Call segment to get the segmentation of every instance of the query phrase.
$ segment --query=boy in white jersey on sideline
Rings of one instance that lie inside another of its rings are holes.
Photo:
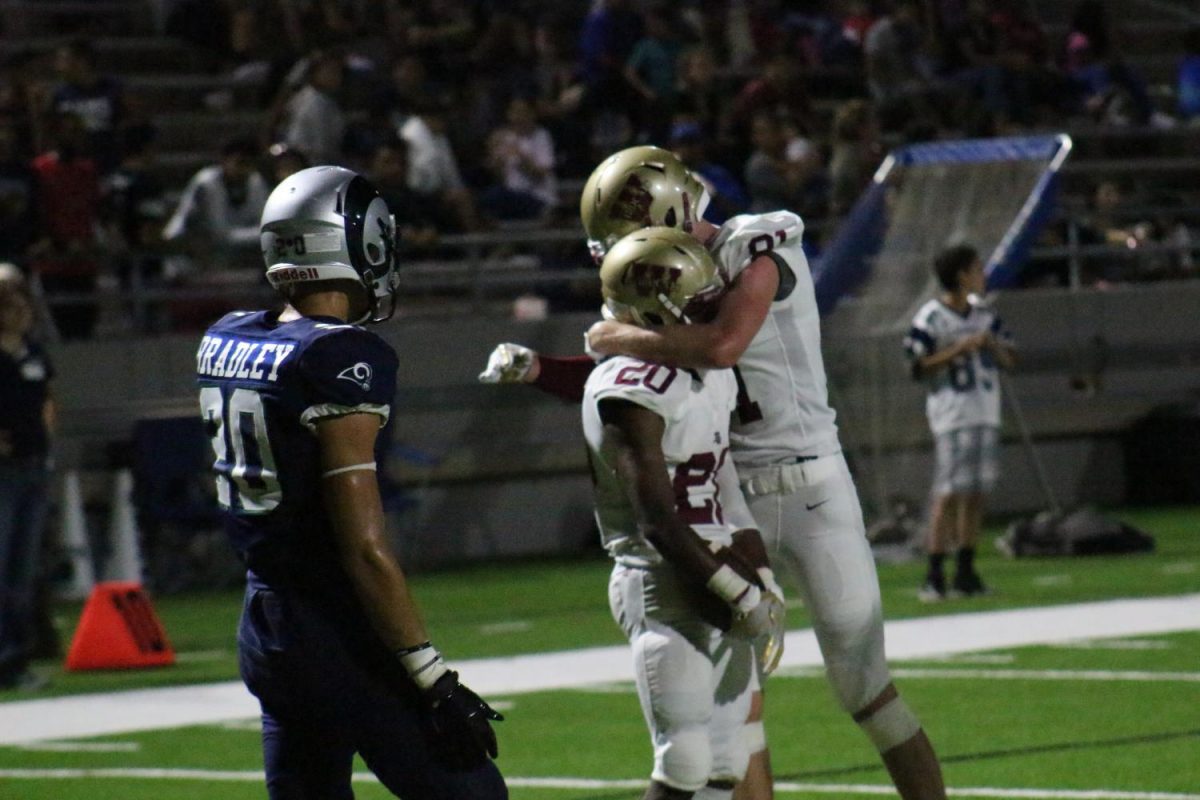
[[[997,456],[1000,420],[999,368],[1010,369],[1016,364],[1011,336],[995,313],[978,301],[985,289],[984,266],[975,248],[961,243],[944,249],[934,261],[934,271],[943,292],[920,308],[904,343],[915,378],[927,381],[926,413],[935,442],[936,465],[933,486],[934,497],[927,547],[929,563],[926,578],[918,596],[928,603],[945,599],[948,590],[942,564],[949,549],[956,545],[956,569],[951,591],[968,597],[988,591],[974,567],[975,548],[981,525],[984,499],[994,486],[997,475]]]
[[[687,370],[617,355],[598,364],[586,381],[581,418],[593,476],[597,521],[604,546],[615,563],[609,586],[610,609],[632,645],[638,693],[654,748],[654,766],[644,800],[728,800],[750,761],[742,731],[758,683],[753,642],[757,641],[768,672],[775,665],[782,645],[784,605],[765,559],[738,572],[726,562],[746,537],[757,538],[729,457],[729,420],[738,388],[730,370]],[[600,270],[606,309],[615,318],[646,327],[673,326],[711,315],[726,284],[704,248],[679,230],[649,227],[627,236],[610,249]],[[765,555],[760,539],[755,552]]]
[[[945,800],[945,790],[938,759],[919,721],[898,695],[886,663],[880,590],[856,492],[839,444],[834,411],[828,404],[815,293],[802,243],[803,221],[787,211],[733,217],[720,227],[704,221],[705,191],[674,154],[653,146],[623,149],[597,166],[582,192],[581,214],[593,253],[603,253],[621,236],[650,224],[680,228],[706,247],[730,285],[712,322],[650,330],[608,320],[594,324],[586,334],[588,349],[598,355],[623,354],[684,368],[733,368],[739,392],[730,435],[731,449],[748,506],[761,531],[776,571],[799,591],[809,611],[838,703],[873,742],[903,800]],[[554,358],[506,342],[495,349],[480,379],[486,382],[526,382],[565,398],[578,400],[581,380],[593,366],[587,358]],[[753,757],[747,777],[736,793],[737,800],[766,800],[774,795],[760,704],[756,704],[745,731]]]

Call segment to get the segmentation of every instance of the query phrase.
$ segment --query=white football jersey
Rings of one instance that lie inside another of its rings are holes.
[[[603,399],[623,399],[648,409],[665,420],[662,447],[680,518],[703,538],[728,543],[733,532],[741,528],[756,527],[746,507],[729,453],[729,423],[738,390],[731,370],[690,371],[619,356],[605,360],[593,370],[586,384],[582,407],[583,428],[593,474],[597,521],[603,544],[618,563],[640,567],[661,563],[661,556],[639,530],[634,510],[616,472],[615,455],[605,444],[598,406]]]
[[[929,390],[926,402],[926,411],[932,432],[938,434],[965,427],[983,425],[1000,426],[1000,390],[998,369],[991,354],[983,348],[972,353],[958,357],[946,367],[925,377]],[[916,315],[904,343],[907,354],[912,361],[930,355],[976,333],[990,330],[996,338],[1011,345],[1012,338],[994,311],[973,302],[965,316],[950,308],[938,299],[932,299],[923,305]]]
[[[820,323],[810,268],[801,244],[803,221],[792,212],[778,211],[763,214],[734,216],[723,225],[708,248],[727,279],[732,282],[757,256],[770,253],[780,268],[780,289],[766,319],[734,369],[738,384],[738,402],[731,429],[734,458],[738,467],[755,467],[792,462],[797,457],[817,457],[840,452],[834,409],[829,406],[821,346]]]

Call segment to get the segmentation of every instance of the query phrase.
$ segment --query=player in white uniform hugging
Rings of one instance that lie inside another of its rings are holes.
[[[974,247],[962,243],[943,250],[934,261],[934,269],[943,293],[920,308],[904,343],[915,377],[928,383],[926,412],[935,443],[936,464],[933,489],[934,498],[927,548],[929,564],[925,582],[918,595],[926,602],[943,600],[948,592],[942,564],[949,549],[956,545],[956,569],[951,591],[968,597],[988,591],[974,567],[975,548],[980,529],[985,495],[993,489],[997,475],[997,454],[1000,419],[1000,397],[999,368],[1010,369],[1015,362],[1012,338],[996,314],[978,302],[985,289],[984,266]]]
[[[738,389],[730,370],[688,370],[617,356],[599,363],[587,380],[581,411],[595,485],[596,515],[604,546],[615,562],[609,588],[610,606],[633,648],[638,693],[654,746],[654,767],[645,800],[729,799],[750,758],[741,732],[758,680],[752,641],[762,647],[761,657],[772,669],[782,649],[784,605],[764,555],[756,570],[744,561],[739,572],[730,567],[735,536],[757,538],[729,457],[729,422]],[[600,271],[606,306],[613,317],[648,328],[682,324],[711,312],[726,285],[704,249],[682,231],[651,227],[626,237],[611,249]]]
[[[624,354],[682,368],[733,368],[739,392],[730,434],[731,450],[747,501],[781,579],[799,590],[810,613],[836,698],[877,748],[903,800],[944,800],[945,790],[938,760],[920,722],[899,697],[886,664],[879,585],[856,491],[841,450],[833,410],[828,404],[817,307],[807,259],[801,246],[803,222],[789,211],[737,216],[718,227],[701,219],[706,201],[704,188],[670,152],[650,146],[623,150],[603,162],[590,176],[581,200],[581,212],[593,253],[604,253],[620,236],[650,224],[680,228],[708,249],[729,286],[712,322],[648,329],[609,320],[598,322],[586,333],[589,350],[600,355]],[[529,382],[565,397],[563,374],[580,369],[574,362],[540,355],[518,345],[504,344],[497,347],[481,380]],[[760,707],[756,707],[745,731],[751,752],[756,754],[738,800],[765,800],[773,795]]]

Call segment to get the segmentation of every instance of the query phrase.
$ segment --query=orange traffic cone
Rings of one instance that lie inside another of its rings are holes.
[[[107,581],[96,585],[84,608],[67,657],[66,668],[70,671],[97,669],[120,669],[172,665],[175,660],[175,654],[145,592],[140,583],[129,581]]]

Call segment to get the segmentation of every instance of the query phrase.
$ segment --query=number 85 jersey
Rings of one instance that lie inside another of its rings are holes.
[[[276,312],[234,312],[217,321],[204,335],[196,355],[201,411],[215,456],[213,466],[219,503],[226,513],[226,527],[235,548],[255,571],[273,571],[289,578],[306,563],[328,571],[334,545],[322,497],[320,456],[315,425],[320,419],[361,412],[378,415],[381,426],[386,422],[395,390],[397,360],[394,351],[375,334],[332,318],[305,318],[280,323]]]
[[[980,426],[999,427],[1001,414],[999,372],[996,364],[986,348],[955,358],[946,369],[936,371],[925,379],[928,386],[926,413],[934,435],[965,427]],[[999,340],[1011,346],[1014,340],[994,311],[973,301],[965,315],[948,307],[938,299],[931,299],[923,305],[913,319],[911,328],[904,342],[906,353],[913,364],[923,357],[930,356],[972,335],[989,331]]]
[[[731,370],[690,371],[621,356],[605,360],[592,371],[585,386],[582,408],[583,428],[595,485],[596,517],[604,547],[618,563],[639,568],[661,563],[661,556],[640,532],[634,509],[616,470],[616,454],[604,438],[598,403],[608,399],[620,399],[642,406],[662,418],[665,426],[661,444],[675,498],[676,513],[702,538],[728,543],[734,531],[755,526],[742,497],[729,450],[728,434],[731,413],[736,401],[737,386]]]

